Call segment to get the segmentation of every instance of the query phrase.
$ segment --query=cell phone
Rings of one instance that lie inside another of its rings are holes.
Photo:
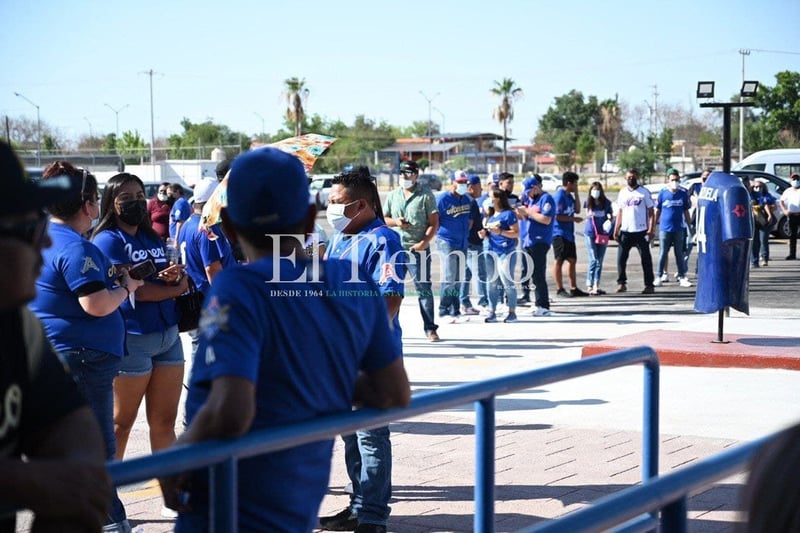
[[[142,262],[135,265],[129,269],[128,273],[131,278],[139,280],[143,280],[157,272],[156,267],[152,259]]]

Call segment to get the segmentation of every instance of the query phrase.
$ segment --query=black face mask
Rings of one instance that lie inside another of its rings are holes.
[[[170,195],[168,195],[166,202],[168,205],[172,206],[175,202],[176,201],[174,197]]]
[[[147,205],[145,200],[129,200],[131,201],[122,202],[119,207],[120,211],[119,218],[125,223],[133,226],[137,226],[142,223],[147,215]]]
[[[630,188],[635,189],[638,185],[638,179],[635,177],[630,177],[632,178],[627,178],[627,183]]]

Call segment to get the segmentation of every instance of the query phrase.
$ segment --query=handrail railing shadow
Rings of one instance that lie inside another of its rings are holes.
[[[391,422],[474,402],[476,410],[476,462],[474,531],[479,532],[494,532],[495,397],[534,387],[640,363],[644,366],[642,479],[646,481],[658,475],[659,413],[659,362],[656,354],[651,348],[642,346],[618,351],[539,369],[456,386],[448,389],[415,395],[407,408],[386,410],[363,409],[258,431],[230,441],[212,441],[160,451],[152,455],[108,464],[114,485],[119,486],[205,467],[210,469],[211,513],[209,521],[213,532],[237,532],[236,501],[237,460],[289,448],[362,429],[383,426]],[[655,515],[642,517],[651,522]]]

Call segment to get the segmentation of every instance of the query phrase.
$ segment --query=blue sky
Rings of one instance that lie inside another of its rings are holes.
[[[741,83],[741,48],[759,49],[746,58],[746,77],[774,86],[776,72],[800,69],[800,0],[621,1],[457,0],[387,2],[375,1],[173,1],[1,0],[0,13],[4,28],[0,35],[0,115],[35,118],[36,109],[13,93],[20,92],[40,107],[41,118],[71,139],[85,134],[114,132],[116,116],[104,103],[116,108],[130,105],[119,113],[120,131],[135,130],[150,141],[149,77],[142,72],[152,69],[156,137],[179,133],[183,116],[197,123],[209,119],[246,133],[258,134],[263,126],[268,133],[279,129],[284,111],[283,80],[293,76],[305,78],[310,94],[306,111],[350,123],[357,114],[399,125],[427,119],[428,103],[420,91],[433,98],[432,120],[444,123],[447,132],[502,131],[491,115],[497,100],[489,92],[494,80],[510,77],[525,91],[517,105],[511,135],[524,143],[534,135],[538,120],[556,98],[574,88],[602,99],[616,95],[631,105],[653,104],[653,86],[657,84],[658,102],[697,108],[694,92],[698,80],[714,80],[723,99],[738,91]]]

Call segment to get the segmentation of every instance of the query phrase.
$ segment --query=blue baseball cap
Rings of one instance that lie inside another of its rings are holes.
[[[480,177],[476,175],[470,175],[468,179],[468,183],[469,185],[473,185],[480,184],[481,182]]]
[[[464,183],[468,181],[468,176],[465,171],[461,170],[456,170],[458,171],[455,171],[451,178],[451,181],[456,182],[460,182]]]
[[[239,227],[268,231],[282,229],[299,222],[306,216],[309,206],[308,178],[302,163],[297,157],[272,147],[263,147],[243,154],[235,158],[231,165],[227,188],[227,211],[232,221]]]
[[[532,188],[535,185],[541,185],[541,184],[537,177],[533,176],[529,176],[523,180],[523,189],[527,190]]]

